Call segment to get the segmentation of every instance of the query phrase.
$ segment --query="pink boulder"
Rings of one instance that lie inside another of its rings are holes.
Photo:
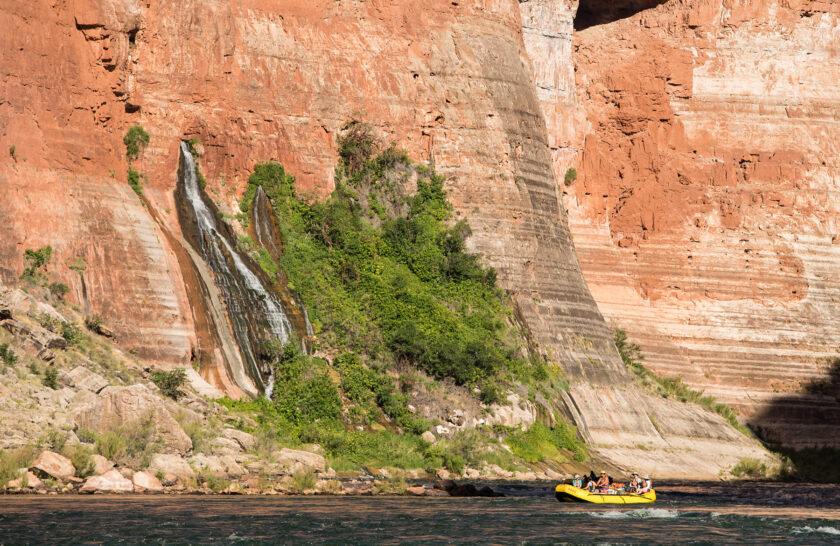
[[[134,488],[133,482],[127,479],[117,470],[112,470],[101,475],[92,477],[87,480],[79,491],[85,493],[104,492],[132,492]]]

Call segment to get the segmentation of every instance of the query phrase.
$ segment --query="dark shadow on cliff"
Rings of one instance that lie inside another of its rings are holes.
[[[834,358],[827,378],[814,381],[806,385],[800,394],[779,398],[748,423],[757,436],[771,449],[789,458],[792,464],[788,472],[788,478],[824,482],[840,482],[840,358]]]
[[[597,25],[605,24],[629,17],[637,13],[657,6],[666,2],[668,0],[581,0],[574,23],[575,30],[582,30]]]

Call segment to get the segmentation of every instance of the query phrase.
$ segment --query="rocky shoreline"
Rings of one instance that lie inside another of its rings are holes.
[[[246,474],[230,479],[215,474],[201,476],[194,473],[189,465],[178,467],[179,462],[169,457],[155,457],[151,467],[159,470],[135,471],[128,468],[112,468],[101,473],[84,478],[77,477],[71,460],[57,453],[44,450],[30,467],[20,469],[20,477],[7,483],[4,494],[38,494],[42,495],[77,494],[159,494],[182,495],[317,495],[350,496],[396,495],[438,497],[498,497],[504,495],[487,486],[445,479],[410,484],[402,477],[386,479],[372,478],[341,478],[331,469],[316,473],[312,467],[306,467],[304,460],[317,465],[319,456],[314,453],[285,449],[286,462],[295,461],[292,466],[298,469],[295,473],[270,479],[263,475]],[[95,456],[99,470],[113,464],[99,456]],[[161,465],[166,465],[183,476],[160,470]]]

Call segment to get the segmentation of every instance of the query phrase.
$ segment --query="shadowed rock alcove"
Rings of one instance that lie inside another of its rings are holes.
[[[666,0],[581,0],[574,23],[575,30],[582,30],[592,26],[604,24],[629,17],[641,11],[652,8],[667,2]]]

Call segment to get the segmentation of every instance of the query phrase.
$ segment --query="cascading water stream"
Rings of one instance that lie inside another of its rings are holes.
[[[290,339],[293,329],[280,300],[272,291],[269,282],[253,271],[235,248],[227,231],[221,227],[218,217],[205,200],[199,185],[194,159],[186,143],[180,145],[183,164],[183,180],[184,194],[194,220],[194,238],[197,249],[214,273],[216,282],[223,296],[228,316],[248,373],[270,398],[273,383],[273,368],[261,370],[258,358],[259,347],[265,342],[275,340],[285,343]]]
[[[282,254],[282,245],[280,235],[272,219],[273,213],[269,200],[262,186],[259,186],[256,191],[252,207],[252,214],[254,233],[258,242],[274,259],[279,260]],[[308,353],[307,341],[314,337],[314,333],[307,311],[298,295],[291,292],[288,297],[294,300],[295,305],[302,311],[302,321],[306,336],[300,336],[301,349],[304,353]]]

